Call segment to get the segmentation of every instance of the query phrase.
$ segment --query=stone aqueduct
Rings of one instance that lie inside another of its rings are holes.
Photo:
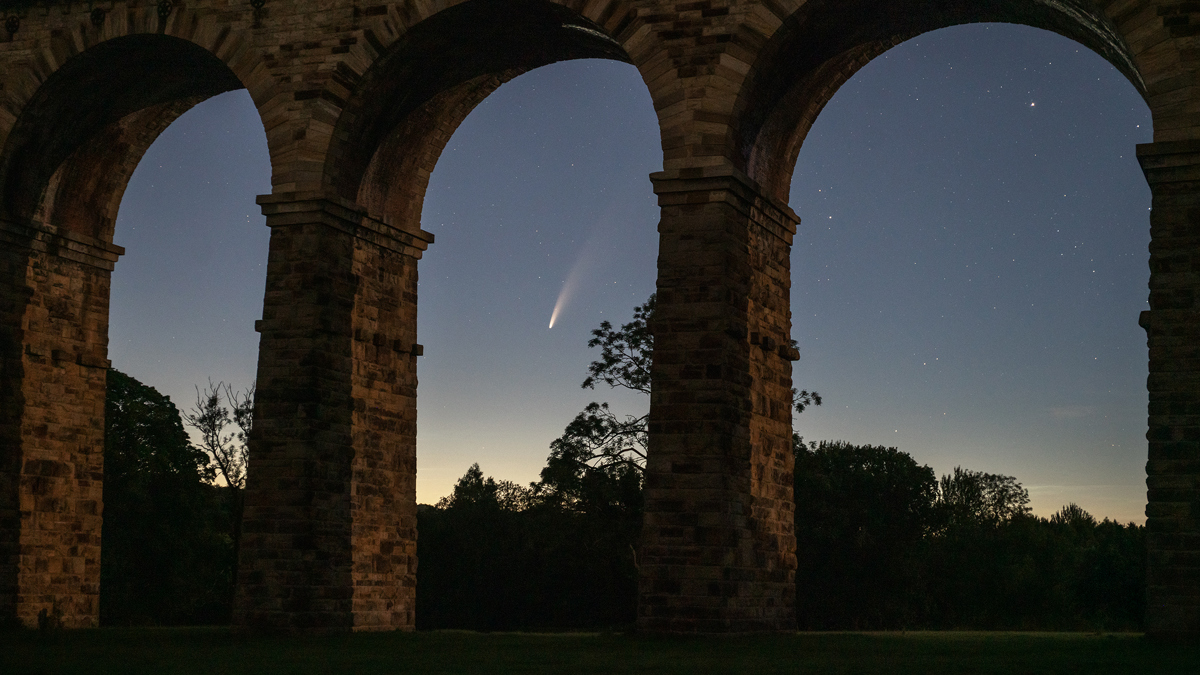
[[[98,611],[104,401],[110,273],[122,250],[111,243],[121,193],[141,155],[164,128],[191,106],[217,93],[246,87],[262,117],[272,162],[272,194],[259,197],[271,234],[258,370],[258,403],[235,614],[238,625],[288,630],[413,629],[415,593],[415,359],[418,260],[433,238],[419,228],[424,189],[442,148],[469,111],[501,83],[538,66],[571,58],[614,58],[639,68],[660,122],[664,171],[650,176],[661,207],[658,300],[645,537],[641,549],[639,627],[659,631],[755,631],[793,628],[796,548],[791,526],[789,250],[798,219],[786,204],[793,165],[808,129],[826,102],[857,69],[898,42],[945,25],[987,21],[1027,24],[1063,34],[1096,51],[1128,77],[1153,110],[1154,142],[1137,149],[1152,191],[1149,311],[1140,316],[1149,344],[1148,520],[1150,552],[1148,630],[1163,637],[1200,638],[1200,3],[1157,0],[10,0],[0,3],[0,488],[0,619],[35,624],[38,611],[58,607],[69,627],[95,626]]]

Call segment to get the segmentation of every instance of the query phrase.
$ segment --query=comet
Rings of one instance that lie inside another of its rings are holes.
[[[561,313],[565,308],[569,302],[577,287],[580,276],[579,271],[582,266],[582,258],[572,268],[563,284],[553,309],[550,319],[548,329],[553,328]]]
[[[589,240],[580,256],[568,273],[555,303],[550,319],[548,329],[552,329],[580,285],[585,272],[594,258],[592,254],[594,248],[593,241]]]
[[[585,241],[579,256],[567,275],[555,303],[550,319],[548,329],[553,328],[592,267],[603,258],[603,241],[604,235],[618,219],[618,210],[622,203],[611,199],[590,229],[591,233]]]

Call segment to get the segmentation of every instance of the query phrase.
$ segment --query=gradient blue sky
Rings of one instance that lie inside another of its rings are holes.
[[[827,403],[796,418],[803,437],[897,446],[942,474],[957,466],[1013,475],[1030,490],[1034,511],[1046,516],[1072,500],[1098,516],[1142,522],[1145,500],[1146,348],[1137,313],[1146,308],[1149,191],[1134,156],[1134,145],[1151,140],[1149,111],[1132,85],[1100,57],[1064,37],[1025,27],[992,24],[943,29],[906,42],[869,64],[847,83],[819,116],[799,156],[790,202],[802,219],[793,252],[793,335],[801,345],[796,384],[822,392]],[[454,135],[432,176],[421,226],[438,236],[421,263],[418,459],[418,501],[435,502],[474,461],[489,475],[521,482],[536,480],[551,441],[588,401],[610,400],[618,410],[640,414],[647,402],[632,395],[579,389],[591,355],[585,341],[600,320],[624,321],[654,289],[658,212],[647,175],[662,167],[657,127],[650,97],[634,67],[609,61],[574,61],[541,68],[504,85],[476,109]],[[254,378],[268,236],[253,196],[270,191],[264,131],[245,91],[217,96],[184,115],[159,138],[136,171],[122,203],[115,241],[128,249],[113,275],[110,355],[114,366],[154,386],[186,410],[208,377],[245,387]],[[553,329],[546,328],[563,287],[571,290]]]

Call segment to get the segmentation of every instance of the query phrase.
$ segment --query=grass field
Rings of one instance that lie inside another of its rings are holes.
[[[485,634],[462,632],[355,634],[314,637],[259,637],[236,635],[223,628],[194,629],[104,629],[43,635],[33,631],[0,633],[0,674],[146,674],[203,673],[265,675],[279,673],[688,673],[883,673],[890,674],[987,673],[1018,675],[1029,673],[1144,673],[1158,675],[1200,673],[1200,646],[1158,645],[1135,635],[1122,634],[917,632],[913,633],[810,633],[763,636],[684,638],[649,637],[614,634]]]

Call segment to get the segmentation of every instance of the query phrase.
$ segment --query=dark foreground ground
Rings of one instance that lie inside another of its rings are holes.
[[[1143,673],[1159,675],[1200,673],[1200,647],[1154,644],[1135,634],[1103,635],[1056,633],[826,633],[720,638],[662,638],[609,634],[486,634],[459,632],[360,634],[317,637],[256,637],[235,635],[225,628],[193,629],[106,629],[43,635],[33,631],[0,633],[0,673],[5,675],[46,674],[218,673],[222,674],[327,673],[749,673],[882,673],[891,674],[986,673],[1021,675],[1028,673]]]

